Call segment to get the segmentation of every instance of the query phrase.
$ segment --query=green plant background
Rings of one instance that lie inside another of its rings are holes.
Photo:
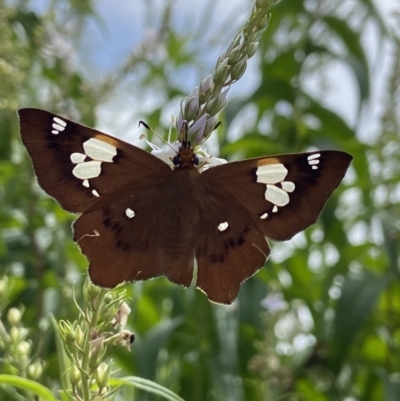
[[[329,200],[317,224],[288,244],[272,244],[272,257],[265,268],[243,285],[237,302],[228,307],[211,304],[201,292],[173,285],[163,278],[129,286],[132,313],[128,324],[137,336],[131,352],[121,349],[112,356],[122,373],[153,380],[191,401],[216,400],[363,400],[399,400],[400,388],[400,368],[399,193],[400,189],[399,114],[400,53],[399,36],[389,30],[370,0],[340,1],[306,0],[282,0],[273,7],[271,22],[260,37],[260,50],[253,64],[256,86],[252,93],[232,98],[219,118],[223,123],[218,132],[220,156],[231,159],[304,151],[311,148],[344,150],[355,156],[350,172],[342,185]],[[179,81],[195,76],[198,82],[213,71],[214,63],[240,27],[234,10],[228,8],[219,27],[211,26],[208,17],[214,10],[211,0],[198,29],[192,29],[189,15],[184,30],[176,23],[180,10],[165,0],[158,5],[147,4],[145,24],[156,34],[157,46],[145,41],[133,49],[111,74],[99,74],[83,55],[81,44],[91,23],[103,30],[94,1],[53,0],[38,13],[32,1],[0,1],[0,274],[9,276],[11,293],[1,312],[5,327],[8,308],[24,306],[24,320],[35,355],[48,363],[41,381],[56,394],[61,381],[50,314],[58,318],[74,320],[73,287],[78,298],[88,264],[72,240],[71,225],[74,218],[38,188],[27,156],[19,138],[16,110],[21,107],[40,107],[95,127],[103,111],[123,135],[119,112],[123,111],[127,128],[141,118],[161,134],[169,130],[165,109],[178,113],[179,102],[192,89]],[[320,93],[331,89],[324,76],[327,66],[340,62],[353,77],[357,112],[352,126],[322,100],[308,94],[303,82],[317,75]],[[374,25],[379,46],[391,52],[391,64],[380,100],[371,89],[382,73],[367,56],[370,43],[365,40],[365,23]],[[378,125],[370,139],[356,128],[367,121],[371,101],[380,105]],[[121,399],[156,400],[154,395],[127,390]],[[0,373],[13,373],[12,367],[1,359]],[[69,49],[80,49],[82,58],[73,62]],[[146,108],[137,104],[149,95],[156,99]],[[227,133],[239,125],[240,136],[232,139]],[[0,388],[0,399],[11,397]],[[248,1],[248,15],[253,4]]]

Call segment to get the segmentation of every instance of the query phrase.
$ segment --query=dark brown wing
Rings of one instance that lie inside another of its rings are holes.
[[[191,282],[193,271],[193,249],[188,248],[190,224],[184,224],[182,219],[178,221],[174,219],[181,206],[176,204],[176,198],[181,199],[182,191],[175,176],[168,165],[145,151],[105,134],[45,111],[34,109],[21,109],[19,113],[22,139],[31,157],[38,180],[43,189],[69,211],[83,213],[74,224],[74,238],[90,262],[89,273],[93,282],[104,287],[112,287],[124,281],[142,280],[166,274],[171,281],[188,286]],[[188,215],[185,220],[191,222]]]
[[[263,266],[269,254],[268,238],[279,240],[287,240],[316,221],[326,201],[342,179],[352,159],[347,153],[334,151],[322,151],[310,153],[267,157],[231,163],[208,169],[201,175],[202,181],[200,187],[207,191],[201,195],[204,217],[201,226],[198,230],[195,252],[198,264],[198,279],[197,286],[205,292],[211,301],[222,303],[231,303],[236,297],[241,283],[250,277]]]
[[[270,253],[268,242],[259,226],[244,204],[239,203],[231,194],[220,187],[220,183],[210,184],[207,179],[203,179],[200,187],[204,192],[199,194],[201,201],[201,217],[194,244],[196,258],[198,266],[197,279],[197,287],[204,291],[211,301],[224,304],[228,304],[234,301],[239,291],[241,283],[256,273],[264,264]],[[202,178],[207,177],[202,174]]]
[[[151,181],[151,177],[169,173],[170,169],[167,164],[143,150],[103,133],[48,112],[36,109],[20,109],[19,113],[21,134],[22,140],[32,159],[33,165],[40,185],[47,193],[55,198],[67,210],[73,212],[84,212],[99,207],[99,205],[111,202],[118,196],[122,196],[126,192],[125,187],[131,182],[145,178]]]
[[[326,201],[344,177],[352,158],[349,154],[337,151],[318,151],[309,153],[273,156],[235,162],[209,169],[203,173],[203,176],[211,186],[217,186],[231,195],[237,203],[246,207],[256,224],[261,227],[263,234],[269,238],[281,241],[289,239],[315,222],[320,214]]]

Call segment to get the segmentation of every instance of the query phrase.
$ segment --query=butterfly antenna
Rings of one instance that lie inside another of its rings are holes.
[[[188,123],[185,119],[182,123],[182,126],[179,135],[179,139],[181,143],[185,143],[187,147],[189,143],[188,136]]]
[[[139,122],[139,127],[142,125],[148,130],[151,132],[163,142],[168,146],[176,153],[178,153],[171,145],[168,141],[167,141],[160,135],[152,129],[150,128],[148,124],[141,120]],[[139,139],[143,139],[147,138],[146,134],[142,134]],[[149,142],[148,143],[149,145]]]

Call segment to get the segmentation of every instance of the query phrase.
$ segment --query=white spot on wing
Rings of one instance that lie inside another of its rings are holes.
[[[75,166],[72,172],[73,172],[74,176],[80,179],[85,180],[97,177],[100,175],[101,171],[101,162],[99,161],[87,161],[89,162],[80,163]]]
[[[85,154],[79,153],[72,153],[70,157],[71,161],[75,164],[84,162],[87,156]]]
[[[293,182],[289,181],[285,181],[281,182],[282,189],[283,189],[287,192],[293,192],[295,188],[295,184]]]
[[[220,223],[218,226],[218,230],[221,232],[225,231],[229,226],[230,225],[226,222],[222,222],[224,223]]]
[[[57,117],[54,117],[53,119],[55,123],[56,123],[65,128],[67,124],[66,122],[61,119]]]
[[[270,184],[274,184],[283,181],[287,175],[288,171],[283,164],[271,164],[258,167],[256,173],[258,183]]]
[[[82,184],[84,187],[89,188],[90,184],[89,186],[89,182],[87,179],[83,181]]]
[[[266,219],[268,217],[268,213],[265,213],[261,215],[260,218],[261,219]]]
[[[51,133],[57,135],[59,132],[60,131],[54,130],[50,131],[53,132]]]
[[[128,208],[127,208],[125,212],[126,216],[131,219],[132,218],[135,216],[135,212],[132,209]]]
[[[284,206],[289,203],[289,196],[286,191],[273,185],[267,185],[267,188],[265,194],[265,199],[275,205],[280,206]]]
[[[278,207],[275,205],[272,210],[273,213],[276,213],[278,211]]]
[[[53,128],[59,131],[63,131],[65,128],[64,126],[54,123],[52,125]]]
[[[112,162],[113,157],[118,153],[116,147],[106,142],[99,140],[95,138],[92,138],[82,144],[86,155],[93,159],[102,161],[107,162]]]
[[[308,161],[310,161],[314,159],[318,159],[321,155],[320,153],[318,153],[310,155],[307,157]]]
[[[92,190],[92,194],[97,197],[100,197],[99,193],[95,190]]]
[[[319,159],[321,155],[322,154],[318,153],[316,154],[310,155],[307,157],[309,165],[311,166],[313,170],[317,170],[318,169],[318,165],[320,161]]]

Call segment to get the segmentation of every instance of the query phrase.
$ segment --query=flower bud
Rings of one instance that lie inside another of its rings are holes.
[[[7,319],[10,324],[10,325],[15,326],[19,323],[20,323],[22,317],[22,313],[19,309],[15,308],[10,308],[7,315]]]
[[[36,381],[39,380],[43,372],[43,368],[42,364],[38,361],[34,361],[36,362],[30,364],[27,369],[28,375],[29,378]]]
[[[259,47],[259,42],[253,42],[251,43],[250,43],[247,49],[247,54],[248,58],[251,58],[257,51]]]
[[[104,337],[100,337],[96,339],[91,341],[92,349],[89,359],[89,365],[90,369],[93,369],[97,367],[104,357],[107,350],[104,346]]]
[[[243,47],[240,45],[236,47],[229,53],[228,59],[228,63],[229,65],[233,65],[239,61],[242,56],[243,51]]]
[[[80,347],[82,347],[84,342],[84,334],[80,326],[77,326],[75,329],[75,338],[76,344]]]
[[[216,122],[216,118],[214,117],[209,117],[207,120],[206,125],[204,131],[203,138],[208,138],[210,134],[214,131]]]
[[[229,90],[229,88],[227,88],[217,96],[211,99],[205,106],[206,111],[212,116],[215,116],[224,106],[226,102],[226,97]]]
[[[195,140],[192,140],[194,146],[195,145],[199,143],[200,143],[203,137],[204,132],[208,116],[210,115],[206,114],[205,114],[192,125],[189,129],[189,134],[191,137],[195,136]]]
[[[230,67],[228,64],[228,58],[226,58],[217,68],[213,76],[213,81],[216,86],[223,86],[225,83],[230,71]]]
[[[111,366],[104,362],[102,362],[97,368],[94,376],[97,384],[100,389],[102,389],[106,387],[107,386],[111,370]]]
[[[216,65],[216,69],[223,63],[226,58],[226,54],[224,52],[218,59]]]
[[[10,338],[12,343],[14,344],[18,344],[19,340],[20,342],[21,335],[20,331],[17,327],[13,326],[10,330]]]
[[[257,23],[257,29],[260,31],[266,27],[270,19],[271,15],[272,14],[268,14],[258,20]]]
[[[75,366],[73,366],[70,372],[70,380],[71,384],[75,386],[78,385],[78,384],[81,379],[81,373],[79,369]]]
[[[30,353],[30,344],[26,341],[22,341],[18,343],[17,347],[17,351],[20,356],[28,356]]]
[[[198,88],[195,88],[185,101],[184,112],[184,116],[187,121],[189,121],[194,120],[197,114],[199,107]]]
[[[231,72],[231,78],[234,80],[238,80],[244,73],[247,67],[247,56],[245,56],[245,57],[233,66]]]
[[[212,75],[210,75],[201,81],[199,88],[199,104],[204,104],[210,97],[212,93],[214,86],[212,79]]]

